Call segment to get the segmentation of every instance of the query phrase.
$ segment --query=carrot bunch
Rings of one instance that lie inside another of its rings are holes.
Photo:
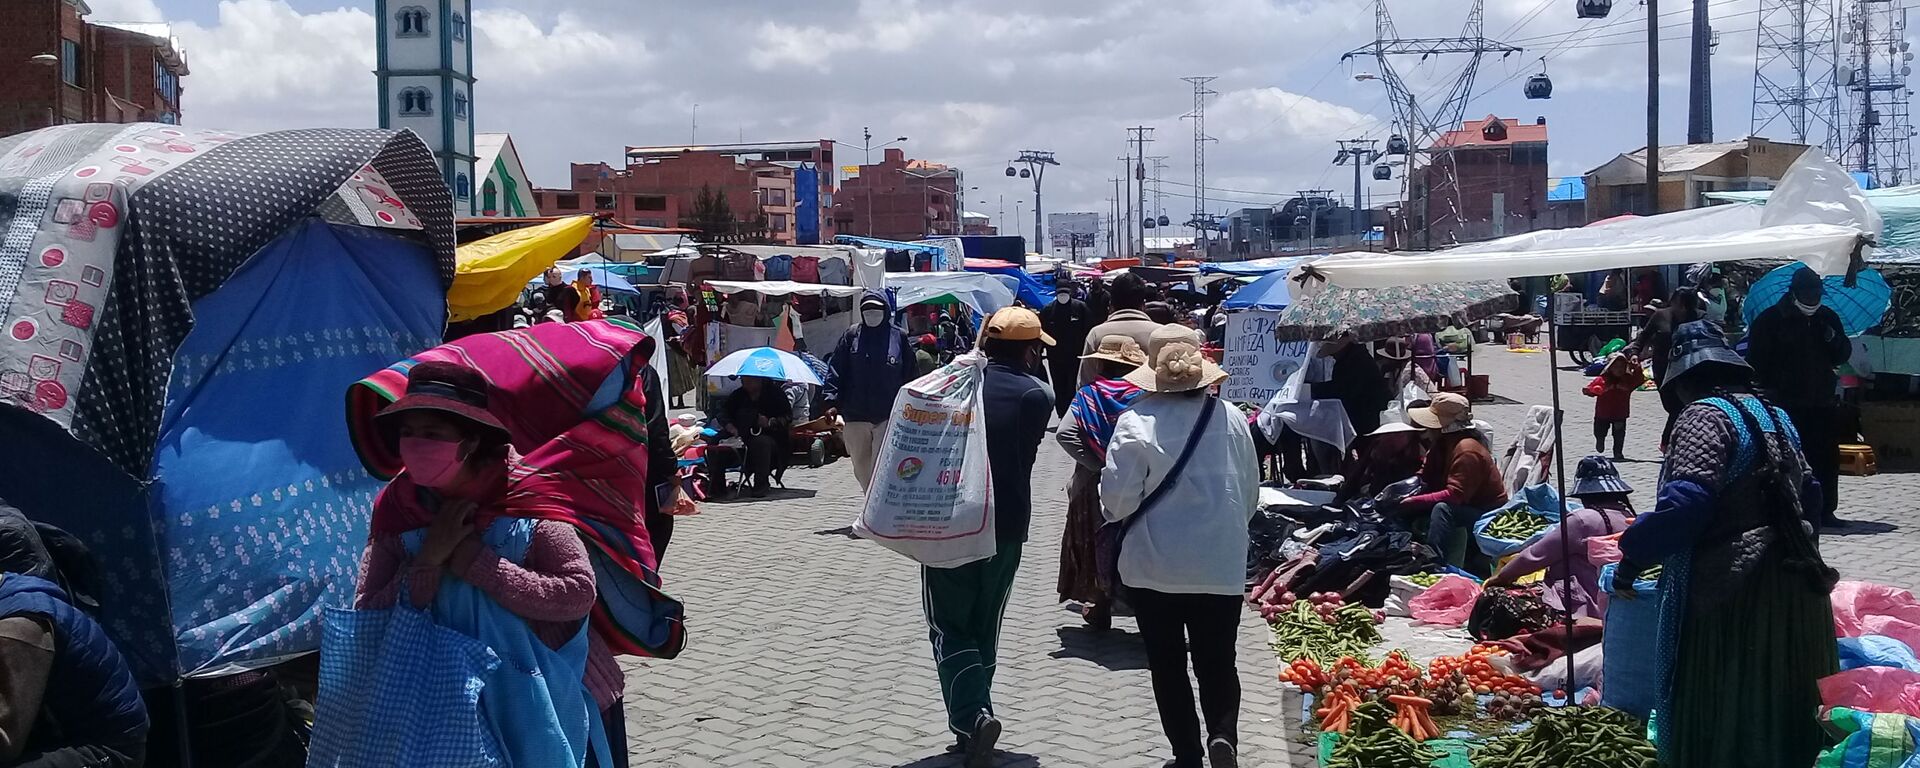
[[[1416,741],[1424,741],[1440,737],[1440,732],[1428,713],[1433,702],[1423,697],[1408,695],[1389,695],[1387,701],[1396,706],[1396,713],[1392,721],[1393,725]]]
[[[1351,726],[1353,713],[1360,703],[1359,697],[1347,688],[1336,689],[1329,698],[1327,706],[1315,711],[1321,720],[1321,730],[1343,733],[1347,732]]]

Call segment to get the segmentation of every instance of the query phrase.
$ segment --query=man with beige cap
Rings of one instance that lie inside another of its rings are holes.
[[[1039,364],[1043,349],[1054,343],[1033,311],[1011,306],[995,313],[986,321],[980,346],[988,361],[984,376],[982,417],[987,447],[997,547],[996,556],[951,568],[923,567],[923,604],[949,724],[968,768],[991,766],[993,750],[1003,728],[992,712],[991,688],[997,661],[998,635],[1031,520],[1031,471],[1052,414],[1053,398],[1047,387],[1029,373]]]

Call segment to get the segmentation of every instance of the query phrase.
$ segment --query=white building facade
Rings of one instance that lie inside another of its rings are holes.
[[[380,127],[391,129],[410,129],[420,136],[436,155],[452,195],[456,216],[474,216],[478,211],[480,181],[475,176],[476,157],[472,69],[472,29],[469,0],[376,0],[377,70]]]

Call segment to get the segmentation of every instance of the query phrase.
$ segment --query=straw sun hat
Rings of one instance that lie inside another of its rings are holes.
[[[1182,392],[1205,388],[1225,380],[1229,375],[1201,352],[1201,339],[1195,330],[1180,325],[1166,324],[1154,330],[1148,344],[1147,363],[1126,376],[1125,380],[1149,392]]]
[[[1134,338],[1120,334],[1109,334],[1100,339],[1098,347],[1095,352],[1080,356],[1081,360],[1092,359],[1104,360],[1136,366],[1146,365],[1147,361],[1146,355]]]

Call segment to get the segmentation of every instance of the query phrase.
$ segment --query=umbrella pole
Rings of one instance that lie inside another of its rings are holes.
[[[1570,583],[1572,570],[1565,565],[1571,563],[1571,546],[1567,533],[1567,517],[1565,459],[1566,448],[1563,432],[1564,413],[1562,409],[1559,370],[1555,356],[1559,351],[1557,340],[1557,323],[1548,322],[1548,355],[1554,436],[1554,478],[1557,492],[1556,501],[1563,568],[1563,577],[1560,584],[1563,601],[1563,618],[1566,635],[1567,678],[1565,684],[1569,704],[1576,693],[1575,666],[1573,647],[1574,637]]]

